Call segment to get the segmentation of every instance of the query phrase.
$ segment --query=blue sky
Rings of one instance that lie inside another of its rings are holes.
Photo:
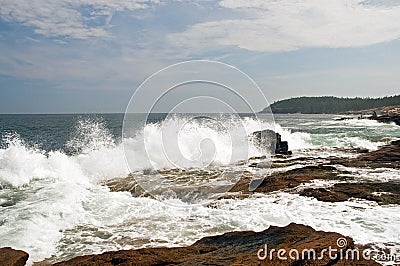
[[[334,0],[330,1],[308,0],[214,0],[193,1],[93,0],[0,0],[0,113],[116,112],[124,111],[133,92],[149,75],[171,64],[194,59],[206,59],[220,61],[234,66],[250,75],[259,85],[269,102],[294,96],[312,95],[359,96],[381,96],[399,94],[400,74],[400,2],[395,0]]]

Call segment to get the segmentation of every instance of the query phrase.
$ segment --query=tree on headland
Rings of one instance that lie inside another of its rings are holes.
[[[323,114],[321,113],[329,114],[333,114],[350,111],[355,111],[392,106],[400,106],[400,94],[395,96],[391,96],[376,98],[363,98],[359,97],[353,98],[340,98],[331,96],[313,97],[300,97],[287,99],[278,101],[270,105],[270,107],[273,113],[284,113]]]

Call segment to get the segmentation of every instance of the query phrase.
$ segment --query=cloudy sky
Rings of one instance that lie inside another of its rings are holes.
[[[380,96],[400,94],[400,1],[396,0],[207,0],[200,1],[180,0],[149,0],[0,0],[0,113],[114,112],[120,112],[125,109],[133,92],[143,80],[155,72],[169,65],[186,60],[205,59],[220,61],[234,66],[245,72],[257,82],[270,102],[287,97],[307,95],[364,96]]]

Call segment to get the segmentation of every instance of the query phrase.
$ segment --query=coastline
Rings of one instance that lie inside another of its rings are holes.
[[[309,226],[292,223],[284,227],[271,226],[266,230],[259,232],[247,231],[233,232],[202,238],[191,246],[171,248],[149,248],[108,252],[97,255],[80,256],[68,261],[53,264],[59,266],[74,266],[85,265],[89,266],[104,265],[208,265],[307,265],[380,265],[374,261],[367,258],[346,255],[354,251],[362,253],[362,249],[356,249],[353,240],[338,233],[317,231]]]
[[[0,266],[187,266],[191,265],[216,266],[400,266],[400,23],[400,0],[295,1],[291,0],[254,1],[224,0],[205,1],[87,0],[3,0],[0,6],[0,89]]]
[[[268,242],[279,237],[280,242],[276,243],[276,247],[287,249],[296,247],[301,242],[303,249],[321,249],[326,248],[333,243],[333,234],[336,238],[344,237],[349,240],[349,249],[354,246],[353,240],[348,236],[322,231],[317,231],[306,225],[291,224],[285,227],[270,227],[266,230],[258,233],[250,232],[231,232],[216,236],[205,237],[190,246],[178,248],[149,248],[110,252],[97,255],[82,256],[54,265],[113,265],[111,261],[118,261],[123,265],[194,265],[205,265],[209,262],[216,265],[293,265],[304,261],[282,260],[262,261],[255,256],[262,242]],[[349,167],[358,166],[373,168],[384,167],[396,169],[400,169],[400,141],[394,141],[374,151],[368,152],[359,151],[359,155],[355,158],[330,158],[330,163],[304,167],[266,176],[260,186],[253,192],[248,191],[250,178],[242,178],[221,200],[225,198],[234,198],[241,199],[257,193],[271,193],[279,191],[284,191],[314,198],[320,201],[337,202],[355,199],[369,200],[380,205],[395,204],[400,204],[400,182],[396,181],[384,182],[347,182],[355,180],[345,170],[338,169],[338,165]],[[373,260],[361,260],[357,261],[343,260],[329,261],[325,259],[320,261],[305,260],[312,265],[381,265]],[[347,181],[343,183],[339,183],[330,188],[307,188],[303,185],[319,179]],[[283,156],[282,162],[294,164],[306,158],[297,158],[291,161],[289,156]],[[119,189],[132,187],[131,178],[119,184]],[[279,161],[275,161],[272,167],[279,167]],[[135,188],[130,192],[135,194]],[[358,248],[363,249],[363,245]],[[251,251],[248,246],[252,247]]]
[[[350,236],[344,236],[340,234],[321,231],[317,231],[306,225],[296,224],[290,224],[284,227],[276,227],[272,226],[262,232],[231,232],[220,235],[202,238],[191,246],[176,248],[147,248],[116,251],[78,257],[62,262],[54,263],[57,265],[189,265],[193,262],[198,265],[206,264],[211,261],[216,265],[274,265],[291,265],[304,262],[304,260],[279,260],[263,261],[258,259],[256,255],[262,243],[273,243],[272,247],[287,249],[298,247],[306,249],[322,249],[332,245],[337,238],[346,238],[349,244],[346,249],[354,248],[354,243]],[[226,196],[219,199],[230,198],[241,199],[259,193],[271,193],[279,191],[298,194],[302,196],[314,198],[319,201],[334,202],[347,201],[351,199],[367,200],[380,205],[395,204],[400,204],[400,181],[392,181],[384,182],[378,181],[358,182],[345,170],[340,167],[358,167],[375,168],[380,167],[400,169],[400,141],[394,141],[374,151],[366,152],[361,150],[356,158],[343,158],[331,157],[327,163],[301,167],[284,172],[279,172],[266,177],[255,191],[248,191],[250,178],[242,178],[230,191]],[[308,265],[361,265],[380,265],[373,260],[349,261],[338,260],[330,261],[328,257],[318,261],[306,259]],[[309,188],[304,185],[320,179],[335,181],[346,181],[337,183],[328,188]],[[275,160],[272,167],[282,167],[282,164],[286,165],[301,162],[307,158],[292,158],[280,155],[281,159]],[[4,254],[1,249],[0,256],[9,256],[10,261],[18,261],[18,263],[3,264],[21,266],[21,252]],[[131,192],[129,188],[132,188],[131,179],[123,179],[119,186],[119,191],[125,189]],[[45,261],[33,265],[52,265]],[[263,167],[255,164],[251,167]],[[25,253],[22,258],[28,258]]]
[[[340,112],[339,114],[358,115],[362,114],[366,115],[370,115],[375,111],[377,114],[382,115],[399,115],[400,113],[400,105],[395,105],[393,106],[389,106],[374,108],[367,109],[361,110],[355,111],[357,110],[348,111],[344,112]]]
[[[369,256],[363,255],[364,250],[362,246],[356,246],[352,238],[333,232],[316,231],[312,227],[299,224],[292,223],[283,227],[271,226],[262,232],[246,231],[238,231],[202,238],[190,246],[169,248],[165,247],[112,251],[93,255],[79,256],[69,260],[52,264],[44,262],[33,263],[37,266],[46,266],[50,265],[59,266],[107,266],[120,265],[124,266],[179,265],[309,265],[371,265],[376,266],[380,265]],[[28,258],[28,253],[10,248],[0,248],[0,263],[4,266],[24,266]]]

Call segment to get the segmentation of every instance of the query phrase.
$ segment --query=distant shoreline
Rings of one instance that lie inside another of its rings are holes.
[[[376,108],[361,110],[352,110],[340,113],[338,114],[360,115],[359,114],[367,115],[371,114],[375,111],[378,115],[382,115],[386,114],[390,115],[391,114],[400,114],[400,105],[395,105],[397,106],[389,106]]]
[[[301,97],[286,99],[275,102],[260,112],[262,113],[266,113],[270,111],[275,114],[293,114],[297,113],[304,114],[372,114],[374,111],[379,114],[400,114],[400,95],[391,96],[380,98],[362,98],[358,97],[354,98],[340,98],[331,96],[311,97]]]

